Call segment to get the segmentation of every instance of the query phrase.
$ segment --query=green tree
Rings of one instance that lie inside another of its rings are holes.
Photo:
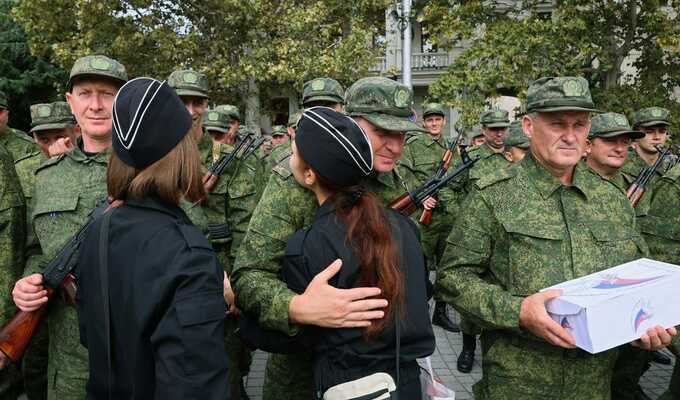
[[[425,8],[425,18],[438,38],[440,46],[449,46],[463,42],[467,47],[431,89],[431,93],[453,106],[462,109],[465,123],[470,123],[477,118],[478,112],[490,98],[506,95],[524,98],[529,82],[542,76],[569,75],[583,75],[590,83],[598,108],[632,114],[633,110],[652,105],[661,105],[672,109],[676,127],[680,125],[680,106],[673,95],[680,82],[680,26],[677,21],[680,2],[671,0],[662,4],[655,0],[630,0],[597,2],[582,0],[562,0],[554,2],[552,8],[542,1],[509,2],[515,4],[508,7],[507,2],[477,0],[465,1],[433,0]]]
[[[30,127],[30,118],[29,107],[33,103],[56,101],[59,97],[56,89],[66,80],[66,74],[62,69],[52,64],[45,58],[30,56],[26,35],[19,24],[10,16],[10,11],[16,4],[16,0],[0,0],[0,90],[6,92],[9,98],[10,120],[10,126],[27,131]]]

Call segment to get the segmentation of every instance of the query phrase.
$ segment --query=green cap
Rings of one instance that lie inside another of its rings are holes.
[[[581,77],[545,77],[532,82],[529,87],[527,94],[527,112],[549,112],[576,111],[597,112],[594,106],[589,88],[588,81]]]
[[[659,107],[648,107],[635,112],[633,120],[633,126],[638,127],[638,126],[647,127],[657,125],[670,125],[669,120],[669,110]]]
[[[64,129],[74,126],[76,123],[75,119],[71,112],[70,106],[66,102],[58,101],[60,102],[36,104],[30,107],[31,120],[31,128],[30,132],[35,132],[56,129]]]
[[[300,111],[298,111],[289,115],[287,127],[291,127],[296,128],[297,126],[297,124],[302,114]]]
[[[215,108],[215,111],[219,111],[225,113],[232,119],[238,120],[240,123],[241,119],[239,111],[239,110],[236,106],[226,104],[228,105],[220,105]]]
[[[608,138],[624,135],[626,135],[632,139],[638,139],[646,136],[643,132],[632,130],[626,117],[622,114],[610,112],[594,116],[591,120],[591,126],[588,137],[590,139],[597,137]]]
[[[344,90],[339,82],[330,78],[318,78],[305,82],[303,88],[303,106],[311,102],[320,101],[325,101],[344,104]]]
[[[480,124],[485,127],[494,128],[504,128],[510,126],[510,123],[507,111],[498,109],[484,111],[480,116]]]
[[[425,132],[424,128],[415,123],[416,116],[413,110],[413,94],[407,86],[384,77],[369,77],[358,80],[347,91],[345,108],[348,115],[355,117],[362,117],[376,126],[387,131],[407,132],[412,131]]]
[[[473,139],[479,136],[482,136],[483,134],[481,130],[481,126],[480,125],[477,125],[465,130],[461,141],[461,145],[469,146],[473,144],[472,143]]]
[[[283,136],[287,135],[287,127],[286,127],[282,125],[276,125],[272,127],[271,135],[272,137],[279,136]]]
[[[202,119],[203,127],[208,131],[217,131],[222,133],[226,133],[229,129],[230,117],[225,113],[220,111],[212,110],[203,113]]]
[[[1,91],[0,92],[0,108],[8,108],[8,98],[5,92]]]
[[[70,72],[68,85],[68,89],[71,90],[74,78],[86,76],[107,78],[117,82],[122,85],[126,83],[128,79],[128,75],[124,66],[116,60],[110,58],[102,55],[92,55],[79,58],[75,62]]]
[[[530,141],[528,137],[524,134],[521,121],[517,120],[511,123],[509,127],[508,134],[504,138],[503,142],[504,146],[509,147],[518,147],[524,149],[528,149],[530,146]]]
[[[429,103],[423,106],[423,118],[425,118],[430,115],[440,115],[445,118],[446,114],[443,105],[439,103]]]
[[[178,70],[171,73],[167,80],[169,86],[172,87],[179,96],[192,96],[196,97],[209,98],[208,91],[208,81],[206,76],[199,72],[191,70]]]

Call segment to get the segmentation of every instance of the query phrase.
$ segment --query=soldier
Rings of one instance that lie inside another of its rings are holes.
[[[214,110],[210,110],[203,114],[203,119],[202,124],[205,131],[210,134],[214,142],[228,144],[227,138],[230,126],[230,117],[226,114],[222,112]],[[217,146],[213,146],[214,149]]]
[[[225,143],[233,145],[237,142],[237,134],[239,130],[241,122],[241,118],[240,113],[237,107],[232,105],[220,105],[215,108],[215,111],[226,113],[230,117],[229,129],[225,139]]]
[[[556,290],[538,292],[544,288],[605,269],[640,257],[647,248],[637,231],[633,208],[619,189],[588,172],[580,161],[590,125],[590,112],[595,112],[587,81],[576,77],[540,78],[530,85],[527,96],[527,114],[523,119],[523,128],[531,139],[531,154],[516,166],[501,169],[475,182],[475,190],[466,198],[449,238],[437,283],[437,291],[458,310],[483,328],[481,336],[484,363],[482,379],[473,387],[475,399],[609,399],[612,367],[616,356],[616,350],[593,355],[576,348],[571,334],[546,313],[545,302],[560,295]],[[637,343],[641,348],[654,350],[668,344],[676,330],[657,327],[648,331]]]
[[[436,173],[448,146],[447,142],[442,133],[446,122],[446,115],[443,104],[435,103],[430,103],[423,106],[423,124],[428,133],[427,135],[416,134],[408,138],[404,147],[404,154],[399,164],[400,168],[406,168],[415,175],[420,183],[424,183]],[[438,260],[437,248],[441,237],[447,234],[450,227],[447,222],[450,218],[447,214],[445,203],[435,208],[436,212],[445,215],[438,215],[428,227],[420,226],[424,251],[431,267],[435,266]],[[459,326],[448,317],[446,302],[436,301],[432,319],[432,323],[450,332],[460,332]]]
[[[272,128],[271,137],[271,143],[273,148],[278,147],[289,141],[288,131],[286,126],[281,125],[277,125]]]
[[[10,112],[8,108],[8,96],[2,91],[0,91],[0,143],[12,156],[15,161],[36,151],[36,147],[30,138],[26,133],[8,126],[9,116]]]
[[[341,267],[336,262],[317,276],[303,294],[295,295],[280,278],[279,274],[287,239],[296,231],[309,225],[313,219],[317,205],[314,195],[295,182],[286,159],[275,167],[251,220],[247,233],[237,257],[232,280],[236,294],[236,300],[241,309],[256,316],[263,327],[291,334],[297,333],[296,323],[330,327],[351,327],[366,326],[370,320],[382,317],[382,312],[376,310],[385,304],[384,300],[376,299],[364,300],[379,294],[375,288],[364,288],[341,290],[330,287],[327,282]],[[368,135],[373,147],[375,171],[368,180],[367,187],[383,201],[390,202],[409,188],[393,170],[402,152],[405,132],[422,130],[412,120],[412,92],[406,87],[385,77],[361,78],[347,90],[347,111]],[[265,380],[264,399],[312,399],[311,362],[309,354],[284,355],[272,354],[268,360]]]
[[[344,91],[339,82],[331,78],[318,78],[305,82],[303,88],[303,98],[302,105],[306,108],[316,106],[326,106],[334,109],[335,111],[342,112],[345,103],[344,96]]]
[[[58,156],[74,146],[79,135],[76,131],[76,121],[67,102],[56,102],[47,104],[38,104],[31,106],[31,133],[40,150],[16,161],[15,166],[22,188],[27,207],[26,208],[27,233],[26,240],[26,258],[42,254],[31,223],[33,193],[35,185],[35,174],[40,164],[49,158]],[[25,352],[22,362],[22,366],[24,377],[24,386],[29,400],[44,399],[47,394],[48,333],[47,328],[43,324],[32,339],[29,347]]]
[[[15,303],[23,310],[30,311],[46,301],[45,292],[42,285],[41,269],[76,232],[85,222],[90,211],[101,201],[107,197],[106,180],[107,165],[110,152],[112,123],[111,116],[113,102],[118,90],[127,80],[126,70],[119,62],[107,57],[98,55],[83,57],[77,60],[71,69],[66,98],[83,134],[74,148],[60,156],[49,159],[37,169],[32,220],[35,233],[44,256],[29,259],[25,272],[25,277],[16,283],[13,293]],[[59,299],[51,306],[48,318],[49,344],[48,383],[48,399],[60,400],[83,399],[88,375],[88,361],[86,349],[80,344],[77,316],[74,308]]]
[[[202,116],[208,106],[209,97],[208,92],[208,84],[207,77],[203,74],[199,72],[191,70],[176,70],[171,73],[167,80],[170,87],[172,87],[182,100],[192,116],[193,124],[192,128],[193,134],[203,158],[204,164],[208,163],[212,148],[212,141],[210,135],[204,134],[202,123],[203,121]],[[189,215],[190,219],[198,226],[192,215]]]
[[[467,135],[470,147],[477,147],[482,146],[486,142],[486,138],[482,131],[481,125],[474,125],[467,133]]]
[[[10,289],[15,281],[21,277],[24,260],[24,242],[26,225],[25,220],[25,204],[18,178],[15,172],[12,155],[0,144],[0,300],[0,326],[4,326],[11,318],[15,314],[16,310],[11,300]],[[16,399],[22,391],[21,382],[21,373],[16,365],[11,364],[0,372],[0,398],[7,399]]]
[[[522,161],[530,147],[530,143],[529,139],[522,130],[521,121],[513,121],[510,125],[507,136],[503,139],[504,149],[503,155],[510,164],[516,164]]]

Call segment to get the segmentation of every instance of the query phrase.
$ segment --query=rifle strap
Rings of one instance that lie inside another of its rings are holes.
[[[100,228],[99,237],[99,256],[100,278],[101,289],[103,304],[103,309],[104,329],[107,363],[107,381],[108,395],[107,399],[112,399],[112,386],[111,375],[112,369],[110,327],[110,314],[109,293],[108,270],[108,256],[109,234],[110,221],[112,216],[115,211],[115,205],[109,212],[105,212]]]

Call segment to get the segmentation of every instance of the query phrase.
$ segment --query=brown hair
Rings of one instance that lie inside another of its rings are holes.
[[[336,214],[347,227],[347,234],[346,241],[352,248],[359,261],[361,271],[358,283],[362,286],[379,287],[381,291],[381,297],[388,301],[388,305],[385,310],[385,318],[373,321],[364,331],[364,338],[368,340],[378,335],[397,317],[402,318],[404,309],[404,281],[400,266],[400,257],[397,244],[392,235],[392,224],[383,205],[373,193],[369,192],[361,185],[346,187],[340,187],[331,183],[315,172],[321,187],[336,194],[334,198],[334,203]]]
[[[196,143],[188,133],[171,151],[162,158],[144,169],[139,170],[124,163],[112,152],[108,165],[107,174],[107,183],[109,196],[116,200],[136,199],[140,200],[152,196],[156,196],[169,203],[177,205],[182,196],[191,201],[198,201],[204,197],[205,193],[202,182],[202,175],[200,155]]]

